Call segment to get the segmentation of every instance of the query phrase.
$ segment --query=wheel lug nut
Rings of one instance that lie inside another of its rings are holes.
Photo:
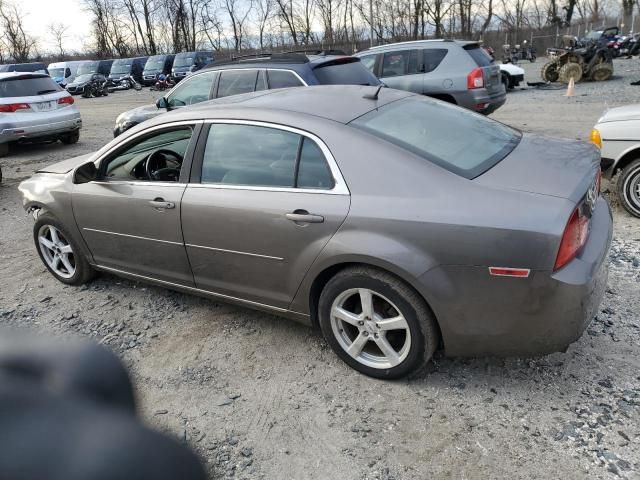
[[[368,336],[368,332],[364,331],[363,334],[365,337]]]
[[[358,321],[358,325],[362,326],[363,324],[364,326],[364,322],[362,321]]]
[[[374,335],[375,338],[378,338],[379,336],[376,332]]]

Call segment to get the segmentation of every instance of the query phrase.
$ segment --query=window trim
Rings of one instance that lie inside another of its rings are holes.
[[[111,180],[101,179],[90,182],[95,184],[112,185],[116,184],[121,185],[136,185],[173,186],[180,185],[185,186],[188,182],[193,163],[195,150],[202,130],[203,120],[192,120],[190,121],[180,121],[157,125],[136,133],[132,135],[125,140],[114,145],[94,160],[99,172],[103,173],[104,166],[103,165],[107,158],[114,154],[119,150],[123,150],[127,148],[141,137],[152,133],[159,130],[170,130],[185,126],[193,127],[193,134],[184,157],[179,179],[177,182],[156,182],[148,180]]]
[[[225,119],[208,119],[204,122],[197,148],[193,156],[193,163],[188,188],[207,188],[240,190],[286,192],[338,195],[350,195],[350,192],[336,161],[326,144],[317,136],[301,129],[279,124],[268,122],[249,120]],[[222,184],[212,183],[201,183],[202,166],[204,158],[204,152],[209,129],[214,124],[231,124],[264,127],[285,131],[296,134],[314,141],[322,152],[324,156],[334,181],[333,189],[315,189],[288,187],[278,187]]]

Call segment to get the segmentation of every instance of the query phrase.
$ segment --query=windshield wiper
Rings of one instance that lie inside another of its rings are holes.
[[[37,92],[37,95],[41,95],[49,93],[53,93],[57,91],[58,90],[51,89],[47,89],[49,90],[42,90]]]

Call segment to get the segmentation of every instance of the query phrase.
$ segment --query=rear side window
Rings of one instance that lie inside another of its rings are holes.
[[[471,179],[483,173],[501,160],[513,150],[520,140],[521,134],[510,127],[451,105],[417,96],[413,96],[406,99],[394,102],[372,111],[352,121],[351,125],[364,130],[426,159],[458,175]]]
[[[379,85],[379,82],[373,74],[363,66],[359,59],[352,57],[348,57],[318,65],[313,71],[319,83],[327,85]]]
[[[218,87],[217,98],[246,93],[255,91],[257,78],[258,70],[239,70],[235,71],[222,71]]]
[[[323,153],[316,143],[308,138],[304,138],[300,156],[300,160],[298,169],[297,188],[314,189],[331,189],[334,185],[334,180]]]
[[[488,66],[494,61],[487,52],[477,44],[471,44],[463,47],[469,54],[474,60],[479,67],[483,67]]]
[[[419,73],[418,50],[404,50],[400,51],[388,52],[384,54],[383,58],[382,77],[389,77]]]
[[[424,72],[430,72],[436,69],[448,53],[448,49],[423,49],[424,67]]]
[[[8,79],[0,80],[0,98],[34,96],[57,92],[63,90],[48,76],[37,77],[27,76],[29,77],[18,76]]]
[[[293,72],[281,70],[268,70],[269,88],[273,89],[303,86],[303,84],[297,76]]]

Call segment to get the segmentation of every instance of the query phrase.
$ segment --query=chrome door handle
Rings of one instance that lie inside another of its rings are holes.
[[[325,221],[323,216],[306,213],[288,213],[284,215],[287,219],[296,223],[322,223]]]
[[[157,198],[149,202],[149,203],[153,208],[160,209],[171,209],[175,208],[175,203],[173,202],[168,202],[161,198]]]

